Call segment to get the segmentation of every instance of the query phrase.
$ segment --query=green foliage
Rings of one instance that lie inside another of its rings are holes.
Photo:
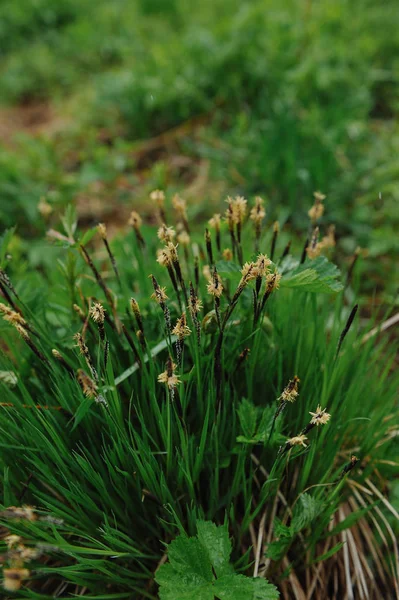
[[[72,207],[63,212],[61,224],[53,217],[51,237],[25,255],[19,236],[11,231],[2,237],[2,267],[18,296],[2,274],[2,284],[9,297],[2,298],[0,328],[3,352],[0,358],[0,463],[1,493],[0,524],[22,538],[24,545],[39,552],[37,558],[26,566],[34,573],[23,592],[25,598],[38,598],[46,581],[45,593],[53,594],[62,587],[64,596],[83,591],[92,598],[157,598],[156,576],[166,599],[174,594],[226,598],[266,597],[270,589],[265,577],[278,587],[287,575],[287,563],[302,584],[324,560],[331,572],[341,572],[340,536],[347,527],[361,527],[377,518],[382,535],[373,541],[389,553],[388,508],[368,485],[390,475],[397,452],[392,431],[398,376],[392,369],[395,349],[384,335],[364,341],[363,334],[376,325],[372,320],[364,327],[362,306],[336,358],[337,345],[357,294],[354,283],[339,291],[340,274],[330,259],[308,259],[298,267],[303,244],[293,243],[289,255],[280,259],[287,240],[278,238],[272,271],[243,283],[237,248],[233,261],[223,261],[212,232],[213,252],[223,287],[219,305],[208,291],[207,265],[202,236],[192,227],[189,246],[177,248],[182,282],[174,284],[167,269],[155,260],[160,243],[155,226],[141,226],[145,247],[132,229],[108,241],[120,279],[97,229],[81,230]],[[241,229],[243,261],[256,260],[254,223],[247,218]],[[253,300],[263,299],[275,268],[282,274],[280,288],[269,293],[256,320]],[[173,328],[184,310],[191,333],[182,343],[169,329],[168,314]],[[263,572],[263,545],[257,555],[252,541],[261,527],[268,531],[263,540],[271,571]],[[13,519],[6,508],[34,505],[36,520]],[[191,281],[202,304],[196,318],[184,297]],[[283,391],[296,374],[299,378],[299,395],[282,406]],[[166,290],[165,307],[154,302],[150,272]],[[308,427],[318,404],[332,416],[326,425]],[[89,309],[97,300],[104,306],[106,318],[103,333]],[[266,221],[258,245],[263,252],[271,247],[272,229]],[[169,545],[169,563],[158,570],[164,546],[180,532],[180,537]],[[378,566],[391,590],[393,573],[388,561]],[[221,223],[221,249],[232,243],[227,224]],[[166,223],[182,226],[166,199]],[[171,388],[164,384],[170,357],[175,364]],[[344,475],[343,470],[354,451],[361,461]],[[73,335],[81,332],[87,347],[78,352]],[[290,444],[306,429],[305,447]],[[0,553],[11,560],[5,541],[0,542]],[[132,310],[131,297],[139,303],[141,318]],[[21,311],[22,317],[9,312],[11,302]],[[12,325],[24,319],[20,336]],[[251,578],[256,560],[260,579]],[[360,497],[364,504],[349,508]],[[199,262],[196,282],[195,256]],[[85,242],[85,257],[79,242]]]
[[[214,600],[215,596],[221,600],[272,600],[279,597],[276,588],[265,580],[234,574],[233,569],[229,562],[232,549],[227,528],[224,526],[216,527],[212,522],[197,521],[198,538],[180,536],[169,545],[168,550],[169,563],[160,567],[155,578],[160,586],[159,592],[161,600],[188,600],[196,598],[203,600]]]

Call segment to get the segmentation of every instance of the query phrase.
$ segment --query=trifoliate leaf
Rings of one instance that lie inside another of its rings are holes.
[[[321,256],[313,260],[305,263],[284,274],[280,286],[290,288],[297,288],[304,291],[325,293],[338,292],[343,289],[343,285],[339,280],[340,272],[338,268],[325,257]]]

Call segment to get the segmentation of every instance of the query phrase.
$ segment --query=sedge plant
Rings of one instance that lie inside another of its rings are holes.
[[[68,598],[78,595],[96,599],[141,598],[172,600],[198,599],[285,598],[391,597],[398,585],[397,513],[389,500],[389,477],[395,469],[395,397],[394,350],[371,320],[362,327],[350,282],[327,257],[334,253],[334,233],[324,213],[324,196],[316,193],[302,249],[281,242],[278,223],[269,224],[261,197],[250,206],[243,197],[228,198],[224,208],[198,231],[182,198],[175,196],[170,207],[162,190],[150,194],[151,220],[133,212],[124,232],[111,240],[104,224],[80,234],[73,209],[49,230],[45,251],[54,253],[54,268],[39,274],[21,259],[19,265],[12,261],[12,232],[3,237],[0,275],[2,352],[0,370],[1,547],[4,594],[27,599]]]

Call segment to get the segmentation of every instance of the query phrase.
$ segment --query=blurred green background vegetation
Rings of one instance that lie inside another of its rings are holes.
[[[357,246],[366,247],[370,258],[370,289],[386,286],[386,279],[392,280],[393,259],[399,247],[396,231],[399,224],[399,130],[397,119],[399,104],[399,13],[397,1],[347,0],[204,0],[198,3],[179,0],[0,0],[1,107],[0,112],[0,222],[3,228],[17,223],[21,239],[42,236],[52,219],[39,211],[42,196],[57,215],[70,202],[76,203],[82,222],[110,221],[122,224],[129,209],[145,207],[149,191],[156,186],[183,193],[197,210],[210,211],[227,194],[261,195],[267,199],[268,215],[273,219],[283,213],[294,231],[306,228],[306,214],[316,188],[327,194],[328,219],[336,224],[340,252],[349,258]]]

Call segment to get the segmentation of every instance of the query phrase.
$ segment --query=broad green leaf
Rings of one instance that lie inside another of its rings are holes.
[[[218,527],[211,522],[199,521],[197,525],[198,534],[196,538],[181,535],[169,545],[168,555],[169,561],[166,565],[161,566],[156,575],[156,580],[160,587],[159,596],[161,600],[213,600],[217,598],[221,600],[272,600],[279,597],[277,590],[264,579],[255,579],[233,573],[233,569],[229,562],[232,548],[226,525]]]
[[[212,521],[198,521],[197,523],[198,539],[207,550],[210,561],[212,564],[217,577],[229,574],[233,572],[232,566],[229,563],[230,556],[232,549],[231,542],[229,536],[228,531],[226,526],[216,526]]]
[[[251,402],[244,398],[240,404],[238,410],[238,415],[241,427],[245,438],[251,438],[255,433],[257,424],[258,410],[256,406]]]
[[[343,289],[343,284],[339,281],[340,273],[339,269],[325,257],[320,256],[312,261],[308,261],[303,264],[298,266],[284,275],[281,281],[281,287],[292,288],[297,288],[303,291],[325,293],[338,292]]]
[[[275,587],[264,579],[247,577],[243,575],[234,574],[217,579],[214,585],[214,591],[217,598],[221,600],[274,600],[279,597],[279,593]]]
[[[189,538],[180,536],[169,545],[168,552],[169,563],[160,567],[155,578],[160,587],[160,598],[163,600],[188,600],[198,598],[201,600],[213,600],[212,584],[213,578],[212,568],[207,551],[198,539],[193,537]]]

